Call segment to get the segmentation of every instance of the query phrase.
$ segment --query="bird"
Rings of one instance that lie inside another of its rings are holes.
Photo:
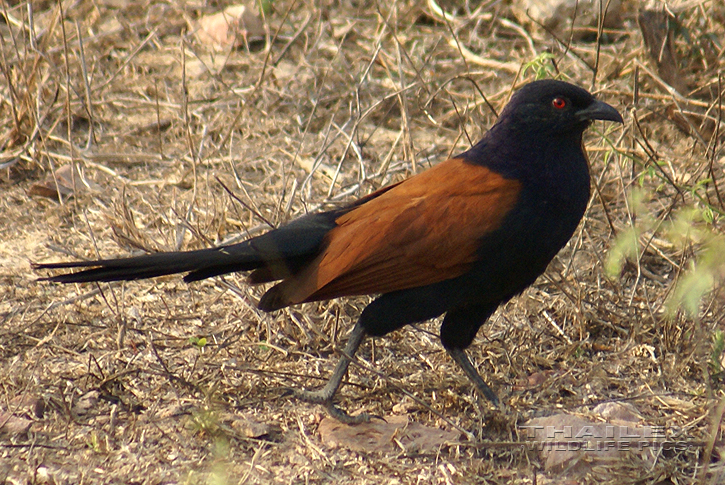
[[[469,149],[428,169],[334,209],[308,214],[241,243],[181,252],[163,252],[125,258],[34,264],[37,270],[71,270],[39,279],[61,283],[107,282],[150,278],[182,272],[187,283],[234,272],[249,272],[248,284],[274,283],[256,304],[261,311],[272,312],[292,305],[354,295],[376,296],[360,313],[332,375],[322,389],[293,391],[299,399],[323,405],[332,417],[344,423],[357,424],[371,419],[366,413],[351,415],[333,402],[353,358],[367,336],[380,337],[408,325],[443,317],[440,329],[441,344],[477,390],[496,407],[500,400],[465,354],[479,330],[499,306],[531,286],[573,234],[584,215],[590,196],[590,176],[588,159],[582,141],[584,131],[595,119],[623,123],[619,111],[575,84],[547,78],[523,85],[513,94],[493,126]]]

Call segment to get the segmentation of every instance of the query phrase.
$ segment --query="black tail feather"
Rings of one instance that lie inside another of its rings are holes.
[[[63,283],[106,282],[152,278],[169,274],[187,273],[183,280],[190,282],[234,272],[260,270],[250,281],[254,284],[282,279],[295,273],[315,258],[323,248],[326,234],[334,227],[338,211],[311,214],[295,220],[286,225],[262,235],[238,244],[185,252],[158,253],[128,258],[73,262],[34,264],[34,269],[63,269],[86,268],[79,272],[62,274],[43,278],[41,280]]]
[[[89,268],[79,272],[62,274],[43,278],[41,280],[63,283],[106,282],[142,279],[180,273],[190,273],[184,280],[193,281],[231,272],[252,270],[264,265],[263,258],[246,243],[238,245],[185,252],[178,252],[151,254],[136,257],[90,261],[37,264],[33,267],[37,269],[60,269]]]

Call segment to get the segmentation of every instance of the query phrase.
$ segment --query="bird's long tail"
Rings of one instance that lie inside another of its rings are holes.
[[[214,276],[235,272],[255,270],[249,277],[251,283],[256,284],[283,279],[293,274],[316,257],[323,248],[326,234],[335,226],[334,220],[340,212],[332,211],[307,215],[286,225],[241,243],[213,248],[181,252],[158,253],[129,258],[35,264],[34,269],[83,269],[77,272],[56,275],[40,279],[60,283],[105,282],[142,279],[180,273],[187,273],[183,280],[187,282],[196,281]]]
[[[37,269],[63,269],[86,268],[81,271],[40,278],[48,281],[64,283],[105,282],[142,279],[180,273],[188,273],[183,279],[188,282],[237,271],[246,271],[256,269],[265,265],[265,258],[247,242],[230,246],[182,252],[157,253],[128,258],[37,264],[33,265]]]

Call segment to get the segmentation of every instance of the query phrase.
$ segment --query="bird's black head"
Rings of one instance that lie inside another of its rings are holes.
[[[562,81],[552,80],[542,80],[527,84],[515,93],[501,114],[497,123],[505,125],[516,130],[522,130],[527,133],[550,134],[548,135],[582,133],[593,120],[608,120],[623,123],[622,117],[615,108],[601,101],[596,100],[589,92],[577,86]]]
[[[555,180],[567,176],[575,177],[579,186],[588,186],[589,178],[586,158],[582,148],[582,134],[593,120],[608,120],[623,123],[622,117],[615,108],[597,99],[585,90],[572,84],[555,80],[542,80],[526,84],[516,92],[501,113],[498,120],[475,146],[458,156],[472,163],[488,166],[506,177],[534,181],[548,177],[548,182],[538,184],[552,188]]]

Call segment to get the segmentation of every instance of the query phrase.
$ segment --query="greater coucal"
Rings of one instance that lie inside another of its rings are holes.
[[[185,252],[160,253],[121,259],[39,264],[42,269],[87,268],[79,272],[52,276],[46,280],[65,283],[130,280],[187,272],[184,281],[189,282],[236,271],[252,271],[248,278],[251,285],[279,281],[264,293],[257,307],[269,312],[295,304],[350,295],[376,294],[377,298],[364,309],[352,331],[343,354],[326,386],[318,391],[297,391],[303,400],[324,404],[333,416],[345,422],[361,422],[366,416],[351,417],[331,402],[355,353],[366,335],[381,336],[412,323],[425,321],[445,314],[440,331],[442,345],[483,395],[495,404],[499,401],[464,353],[481,326],[499,306],[531,285],[573,234],[583,215],[590,196],[590,179],[587,159],[582,144],[582,134],[593,120],[623,121],[618,111],[577,86],[552,79],[529,83],[515,93],[492,128],[470,149],[419,174],[379,190],[339,209],[306,215],[283,226],[238,244]]]

